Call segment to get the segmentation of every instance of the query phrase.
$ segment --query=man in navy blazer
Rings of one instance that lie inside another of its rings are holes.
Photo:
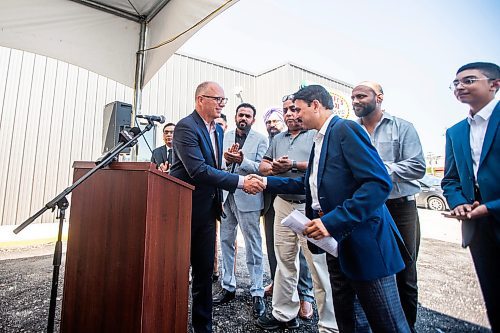
[[[446,131],[446,148],[445,171],[442,186],[447,201],[452,210],[448,216],[462,220],[462,247],[469,247],[484,298],[488,316],[493,332],[500,332],[500,262],[497,257],[500,253],[500,135],[499,131],[500,113],[500,102],[494,98],[500,87],[500,68],[497,64],[477,62],[464,65],[458,70],[455,79],[450,86],[458,100],[470,106],[469,116]]]
[[[283,193],[306,193],[306,214],[311,220],[304,234],[317,240],[330,235],[338,241],[338,258],[327,253],[327,259],[332,287],[334,308],[340,332],[354,332],[356,315],[354,306],[356,295],[374,332],[410,332],[401,306],[397,289],[395,274],[403,269],[405,264],[399,250],[401,239],[393,220],[384,204],[391,190],[391,180],[381,159],[365,131],[355,122],[340,118],[332,113],[333,105],[332,97],[322,86],[312,85],[303,88],[293,95],[296,111],[305,128],[318,130],[312,150],[307,171],[304,177],[295,179],[274,177],[267,177],[267,189],[272,192]],[[312,251],[318,251],[314,247],[309,244]]]
[[[222,163],[223,131],[221,127],[213,121],[221,115],[221,111],[227,101],[222,88],[216,82],[203,82],[197,88],[195,94],[195,111],[179,121],[175,128],[174,135],[174,151],[173,164],[170,171],[171,175],[195,186],[192,196],[191,243],[192,289],[192,325],[194,332],[212,332],[212,278],[215,243],[215,220],[221,216],[222,210],[222,189],[233,191],[237,188],[242,188],[245,192],[254,194],[263,190],[263,185],[258,179],[236,175],[220,170]]]

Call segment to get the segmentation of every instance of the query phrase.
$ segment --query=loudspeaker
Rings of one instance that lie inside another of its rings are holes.
[[[102,152],[104,153],[110,150],[118,144],[119,134],[122,130],[131,128],[131,123],[132,105],[122,102],[116,101],[105,105],[103,113],[103,132],[102,139],[103,145]],[[130,148],[123,149],[121,153],[130,153]]]

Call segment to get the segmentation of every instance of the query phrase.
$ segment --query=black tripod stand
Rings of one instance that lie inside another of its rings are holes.
[[[54,332],[54,325],[59,276],[62,254],[62,233],[66,210],[69,206],[69,202],[65,197],[69,194],[79,185],[99,170],[105,167],[115,160],[120,152],[127,147],[132,147],[137,143],[137,139],[143,135],[153,127],[153,120],[148,120],[148,124],[141,132],[139,128],[134,127],[129,131],[125,130],[119,133],[119,144],[96,161],[96,166],[88,172],[50,201],[41,209],[13,231],[16,235],[34,221],[46,211],[50,209],[54,211],[56,207],[59,209],[58,214],[59,223],[58,234],[53,257],[53,271],[47,330],[48,333]]]

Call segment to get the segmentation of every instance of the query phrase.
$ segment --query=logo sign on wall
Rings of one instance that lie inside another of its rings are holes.
[[[325,89],[329,92],[332,97],[333,101],[333,113],[343,118],[349,118],[352,110],[351,108],[351,104],[348,100],[343,93],[333,88],[325,87]],[[308,85],[317,84],[309,81],[302,81],[299,88],[300,89]]]

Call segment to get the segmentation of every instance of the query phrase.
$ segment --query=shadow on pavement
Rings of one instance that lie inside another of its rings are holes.
[[[489,329],[459,318],[455,318],[449,313],[464,313],[464,318],[484,317],[483,308],[473,309],[466,305],[471,303],[462,297],[462,290],[476,283],[473,268],[467,268],[473,272],[464,275],[463,266],[472,266],[467,261],[467,252],[455,244],[423,239],[419,260],[420,296],[422,305],[418,311],[417,332],[490,332]],[[0,332],[42,332],[46,330],[52,273],[52,254],[14,259],[0,260]],[[236,299],[226,305],[214,307],[214,332],[263,332],[255,326],[251,312],[252,308],[249,290],[250,283],[245,262],[245,247],[239,247],[237,262],[237,276],[238,286]],[[301,321],[301,327],[292,332],[317,332],[317,311],[311,321]],[[64,270],[64,257],[63,257],[56,316],[56,332],[59,331],[59,326]],[[443,288],[443,277],[433,275],[436,271],[446,275],[447,282]],[[440,294],[441,289],[452,290],[451,294]],[[465,293],[465,297],[476,297],[480,295],[477,290],[470,296]],[[268,297],[266,303],[269,313],[271,308],[271,301]],[[220,288],[218,283],[214,283],[214,293]],[[458,259],[464,261],[461,266],[456,263]],[[270,282],[267,274],[264,278],[265,282]],[[452,312],[441,310],[435,309],[450,309]],[[477,311],[471,315],[466,311]],[[436,260],[436,253],[439,253],[439,260]],[[473,301],[481,304],[481,299]],[[450,268],[457,272],[449,273]],[[46,246],[53,248],[53,243]]]

